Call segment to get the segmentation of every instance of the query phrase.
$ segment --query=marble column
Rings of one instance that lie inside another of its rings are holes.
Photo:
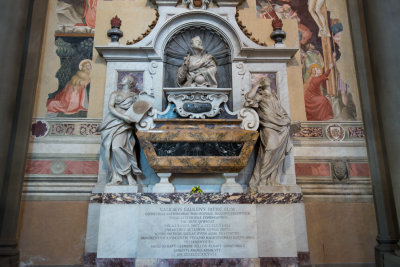
[[[348,4],[350,21],[352,29],[353,44],[355,48],[355,53],[364,121],[366,131],[368,151],[378,229],[376,252],[376,260],[377,266],[394,266],[400,263],[400,258],[396,252],[399,248],[398,244],[400,230],[399,226],[400,218],[400,166],[398,157],[400,149],[400,110],[398,106],[400,102],[399,78],[400,68],[400,36],[398,28],[400,24],[400,1],[394,0],[377,1],[373,0],[349,0]]]
[[[2,1],[0,11],[0,35],[2,40],[0,44],[0,56],[2,63],[0,67],[0,120],[1,124],[0,139],[0,266],[19,266],[19,252],[17,246],[17,232],[26,154],[27,150],[38,74],[39,70],[41,51],[47,8],[47,1],[19,0],[12,1]]]

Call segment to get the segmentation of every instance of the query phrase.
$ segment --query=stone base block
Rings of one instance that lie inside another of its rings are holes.
[[[175,188],[172,183],[169,182],[169,178],[170,178],[172,174],[170,173],[158,173],[158,175],[160,178],[160,182],[154,185],[153,189],[153,193],[173,193],[175,192]]]
[[[194,266],[199,266],[210,267],[214,266],[255,267],[295,266],[310,265],[309,261],[303,261],[304,257],[300,252],[297,257],[292,258],[288,257],[280,258],[275,257],[273,258],[266,258],[244,259],[240,258],[222,259],[122,259],[100,258],[96,258],[96,255],[84,255],[84,262],[83,266],[88,267],[94,267],[98,266],[107,267],[121,266],[130,267],[166,266],[171,267]]]
[[[136,185],[106,185],[104,188],[104,193],[141,193],[142,191],[142,185],[138,184]]]
[[[241,185],[237,183],[235,179],[238,177],[238,173],[224,173],[223,176],[224,176],[226,180],[224,184],[221,185],[221,193],[242,193],[243,191],[243,189]]]

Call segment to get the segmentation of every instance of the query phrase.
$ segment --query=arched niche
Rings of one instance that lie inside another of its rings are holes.
[[[189,54],[193,54],[190,44],[191,39],[196,36],[199,36],[202,40],[204,52],[214,56],[218,64],[217,71],[218,88],[232,88],[232,63],[231,48],[229,44],[225,39],[223,35],[213,28],[206,25],[191,25],[186,27],[185,27],[174,33],[167,43],[164,50],[164,87],[178,87],[176,80],[176,75],[179,67],[182,65],[184,57]]]

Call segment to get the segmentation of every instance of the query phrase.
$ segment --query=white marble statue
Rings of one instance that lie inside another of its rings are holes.
[[[259,185],[268,185],[272,186],[279,185],[284,169],[285,158],[291,150],[292,146],[290,140],[290,134],[291,120],[281,103],[277,95],[271,91],[270,79],[262,77],[256,84],[246,95],[245,107],[253,108],[258,112],[260,123],[260,136],[261,142],[256,162],[250,182],[249,186],[251,192],[257,192]]]
[[[121,80],[122,89],[114,91],[110,97],[108,107],[109,107],[109,111],[102,124],[98,127],[98,131],[101,131],[102,141],[102,147],[104,152],[105,164],[110,178],[108,184],[113,185],[122,184],[125,177],[127,178],[129,186],[137,184],[133,176],[140,176],[142,173],[138,166],[135,149],[134,122],[132,118],[126,114],[129,108],[131,109],[136,100],[137,96],[131,89],[136,85],[135,79],[132,76],[128,75]]]
[[[203,52],[202,39],[198,36],[191,39],[191,47],[195,55],[187,55],[184,59],[182,66],[178,69],[177,76],[177,84],[182,87],[217,87],[217,64],[216,59],[212,56],[208,54]]]

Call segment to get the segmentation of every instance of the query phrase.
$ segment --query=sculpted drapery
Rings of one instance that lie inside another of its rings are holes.
[[[244,107],[254,108],[258,113],[260,121],[260,137],[261,141],[256,162],[250,182],[250,192],[256,192],[259,185],[276,185],[280,184],[281,177],[283,173],[285,158],[290,152],[292,148],[290,140],[290,130],[291,120],[287,113],[282,106],[278,97],[275,93],[271,92],[269,79],[264,78],[259,82],[245,96],[246,101]]]
[[[134,147],[135,146],[134,125],[130,118],[125,114],[128,109],[130,109],[135,101],[136,94],[129,89],[136,84],[132,76],[125,76],[122,80],[122,90],[117,90],[111,94],[109,102],[109,112],[103,122],[97,129],[101,132],[102,140],[102,148],[104,152],[104,163],[110,178],[109,184],[123,184],[123,178],[126,177],[130,185],[137,184],[132,175],[138,176],[142,174],[142,173],[138,166],[136,155]]]

